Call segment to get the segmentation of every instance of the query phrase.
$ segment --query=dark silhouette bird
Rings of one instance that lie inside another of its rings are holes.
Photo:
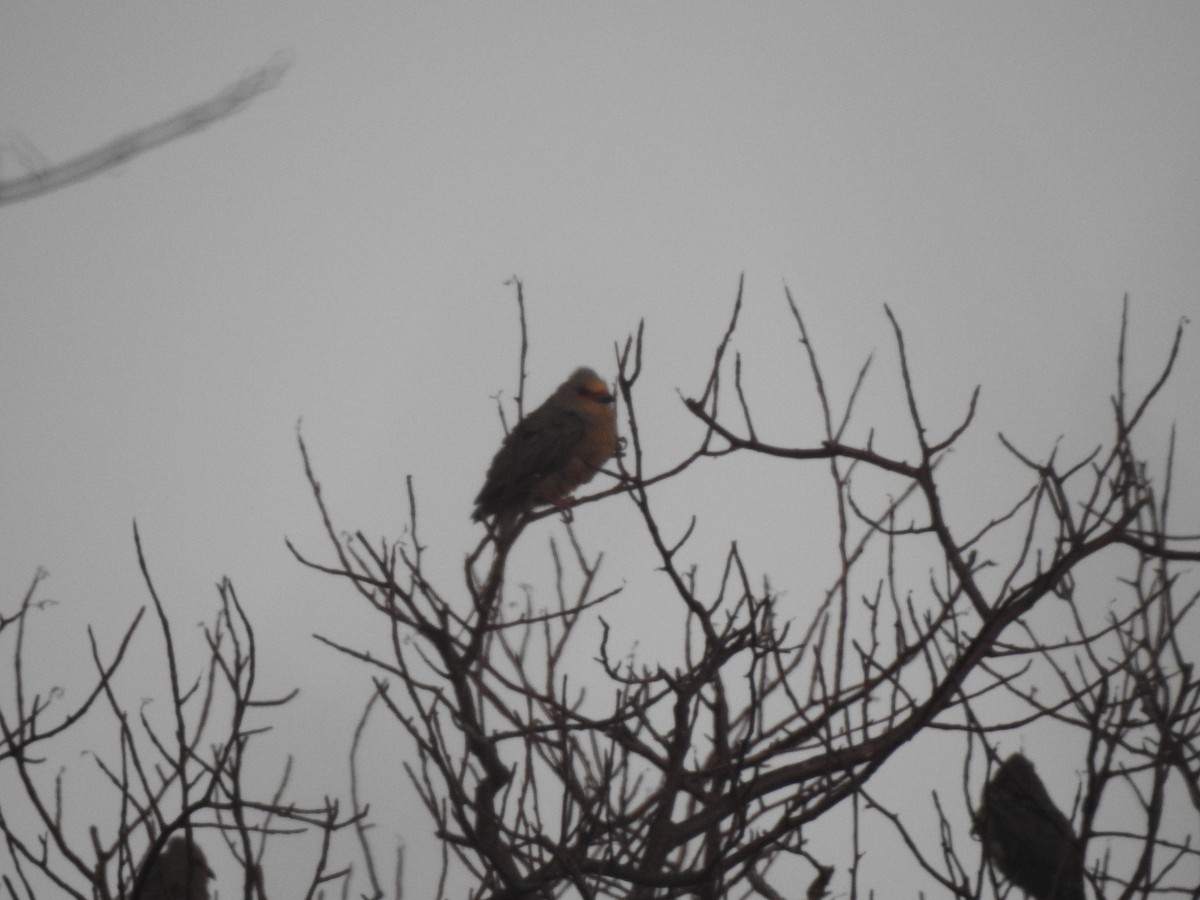
[[[1074,833],[1068,820],[1054,804],[1030,761],[1021,754],[1014,754],[1004,761],[984,789],[982,805],[975,818],[975,831],[981,838],[985,854],[1008,880],[1036,900],[1084,900],[1084,863],[1081,843]]]
[[[563,500],[574,489],[590,480],[617,449],[616,424],[612,395],[606,384],[591,368],[579,368],[543,404],[520,420],[503,441],[488,470],[484,485],[475,501],[474,520],[495,517],[496,532],[506,533],[522,514],[538,504],[563,505]]]
[[[141,889],[137,895],[137,900],[209,900],[208,882],[214,875],[200,847],[194,841],[189,845],[186,837],[177,837],[171,839],[158,857],[149,863],[149,870],[141,880]]]

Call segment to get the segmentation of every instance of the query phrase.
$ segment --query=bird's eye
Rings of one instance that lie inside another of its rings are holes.
[[[579,395],[593,402],[598,403],[605,404],[613,402],[612,396],[610,395],[606,386],[593,386],[589,387],[581,387],[576,390]]]

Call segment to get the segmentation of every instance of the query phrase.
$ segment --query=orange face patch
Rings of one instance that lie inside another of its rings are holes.
[[[614,398],[609,392],[608,387],[603,382],[596,381],[583,384],[578,390],[579,395],[597,403],[606,404],[614,402]]]

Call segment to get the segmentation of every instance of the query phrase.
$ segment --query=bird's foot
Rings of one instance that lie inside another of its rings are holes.
[[[563,524],[571,524],[573,521],[573,509],[574,499],[572,495],[568,495],[555,500],[552,505],[561,513]]]

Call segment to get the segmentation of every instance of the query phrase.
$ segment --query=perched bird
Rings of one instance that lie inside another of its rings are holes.
[[[590,480],[605,462],[615,453],[617,444],[614,399],[606,384],[591,368],[579,368],[543,404],[520,420],[505,438],[490,465],[485,482],[475,501],[474,520],[495,517],[496,531],[505,532],[525,512],[539,504],[559,504],[574,489]]]
[[[1084,864],[1082,848],[1067,819],[1054,804],[1030,761],[1020,754],[1014,754],[1004,761],[984,790],[982,804],[975,820],[975,831],[981,837],[985,854],[1006,878],[1035,900],[1084,900]]]
[[[214,875],[199,845],[193,841],[189,847],[186,837],[176,837],[171,839],[158,857],[149,863],[149,870],[141,881],[142,888],[137,895],[138,900],[209,900],[210,896],[207,883]]]

